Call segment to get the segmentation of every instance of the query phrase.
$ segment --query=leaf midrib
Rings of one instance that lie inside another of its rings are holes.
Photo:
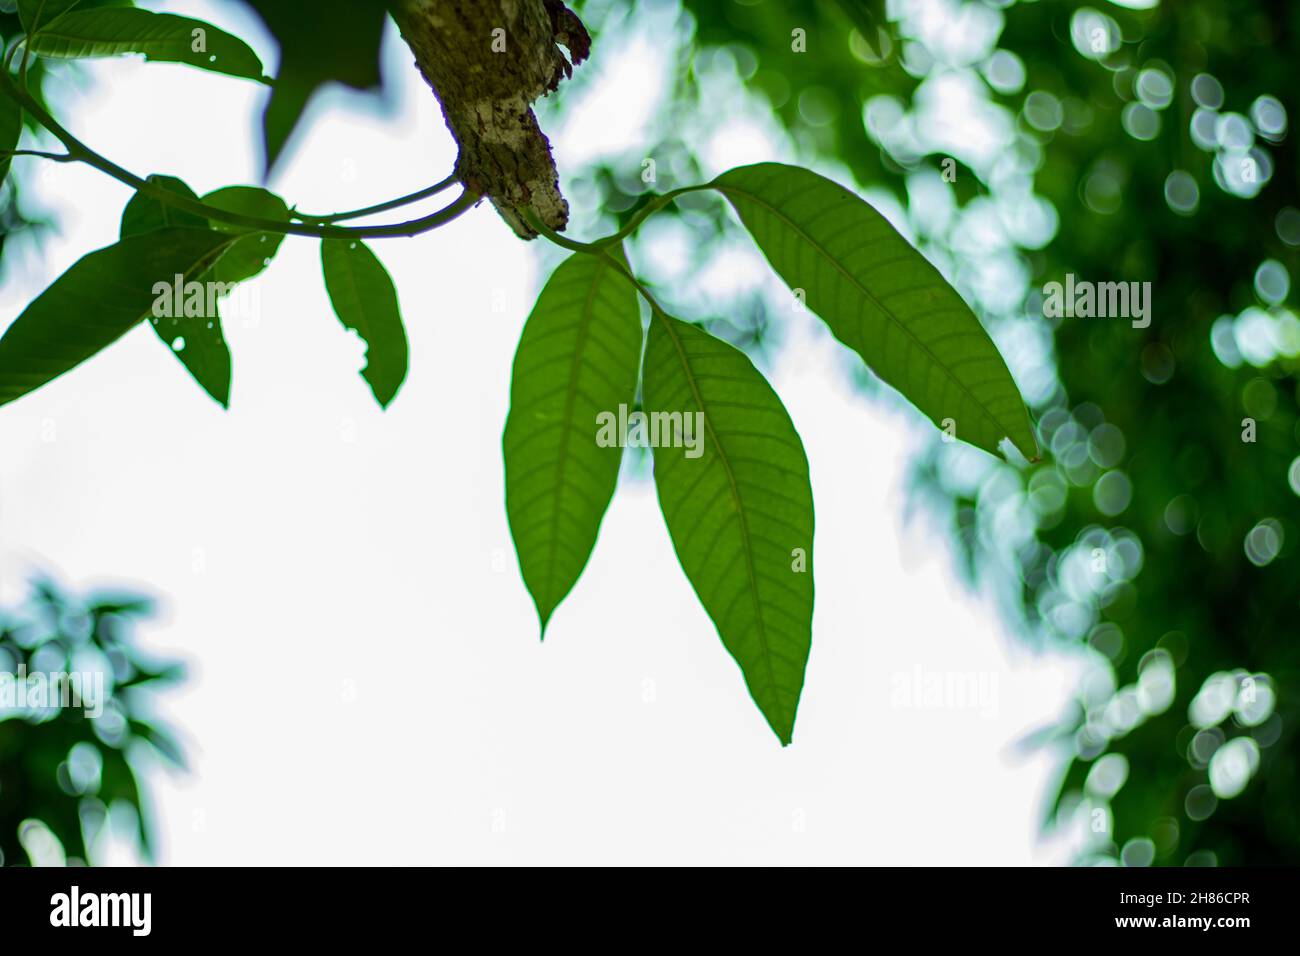
[[[886,306],[843,266],[836,258],[801,227],[772,204],[751,192],[731,185],[715,182],[715,188],[724,193],[733,192],[754,202],[778,218],[792,230],[803,238],[885,315],[926,355],[930,358],[972,403],[996,431],[1000,431],[1015,444],[1011,430],[998,420],[992,413],[902,321],[893,311]]]
[[[560,422],[571,422],[578,389],[577,380],[592,319],[595,296],[606,267],[604,262],[598,259],[596,263],[596,269],[591,279],[581,314],[565,397],[564,412]],[[559,505],[564,492],[564,482],[571,435],[570,430],[566,428],[563,433],[556,465],[556,500],[552,509],[551,529],[548,539],[546,570],[546,590],[548,601],[552,600],[556,567],[560,512]],[[548,616],[555,610],[553,605],[548,612]]]
[[[754,604],[759,642],[771,693],[777,694],[777,685],[761,602],[759,598],[756,572],[753,560],[753,550],[745,510],[740,499],[737,482],[731,464],[715,431],[692,368],[679,339],[667,316],[655,309],[655,317],[659,319],[676,351],[695,400],[704,416],[705,427],[713,442],[728,480],[732,497],[740,524],[742,547],[751,596]]]

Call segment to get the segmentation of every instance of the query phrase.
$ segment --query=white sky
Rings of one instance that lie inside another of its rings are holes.
[[[483,205],[449,228],[415,239],[374,243],[397,283],[412,346],[411,375],[391,410],[381,414],[358,374],[363,345],[343,331],[326,301],[314,242],[290,238],[256,289],[256,321],[227,321],[235,368],[231,412],[221,413],[144,326],[58,382],[0,411],[0,588],[11,599],[34,569],[49,569],[73,587],[123,583],[162,595],[163,615],[143,632],[149,647],[187,661],[191,679],[161,702],[191,749],[192,773],[152,775],[164,863],[1029,863],[1061,859],[1061,850],[1039,843],[1037,827],[1052,762],[1012,752],[1014,739],[1056,716],[1072,685],[1072,671],[1003,637],[991,606],[954,582],[945,534],[923,522],[903,528],[904,476],[914,426],[850,392],[830,344],[795,330],[772,376],[808,448],[818,520],[815,636],[793,747],[782,750],[766,726],[678,566],[648,483],[620,486],[587,572],[554,618],[544,647],[513,556],[504,511],[500,445],[514,345],[541,280],[536,254]],[[199,192],[256,178],[251,132],[263,93],[251,85],[174,66],[114,60],[56,93],[75,133],[133,171],[179,174]],[[455,148],[407,52],[388,38],[386,68],[399,87],[394,115],[374,116],[360,98],[339,91],[320,98],[276,191],[310,211],[361,206],[428,185],[451,169]],[[82,253],[112,243],[129,190],[85,168],[19,161],[62,226],[28,277],[16,276],[0,290],[0,326]],[[896,695],[917,677],[977,675],[991,695],[970,707],[904,707]],[[573,128],[638,133],[607,94]],[[194,3],[186,10],[264,42],[225,5]],[[559,163],[590,152],[590,140],[556,137]],[[761,135],[739,141],[742,161],[765,160]]]

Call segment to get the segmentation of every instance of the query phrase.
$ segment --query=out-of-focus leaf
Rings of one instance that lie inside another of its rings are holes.
[[[612,443],[597,443],[599,415],[619,416],[620,407],[633,405],[643,336],[635,290],[606,259],[578,253],[563,262],[547,281],[523,329],[513,366],[510,410],[503,437],[507,513],[523,578],[536,606],[543,634],[552,613],[575,584],[589,558],[602,519],[615,490],[622,453],[621,435]]]
[[[144,854],[148,859],[152,859],[153,849],[146,817],[146,808],[142,806],[141,794],[135,774],[122,750],[107,748],[102,750],[103,758],[99,796],[110,809],[114,801],[120,800],[135,808],[138,826],[137,834]]]
[[[878,213],[852,192],[811,171],[773,162],[728,170],[713,183],[730,202],[770,263],[793,290],[802,290],[808,307],[823,318],[837,337],[862,357],[876,373],[943,428],[946,422],[954,436],[996,454],[1000,440],[1008,437],[1026,458],[1036,458],[1037,448],[1026,406],[1000,354],[975,315],[942,275]]]
[[[386,408],[395,396],[406,375],[408,363],[408,344],[393,283],[384,266],[363,242],[345,240],[323,240],[321,251],[325,282],[335,312],[345,327],[356,332],[367,345],[367,364],[362,373],[380,405]]]
[[[149,743],[159,754],[176,767],[184,769],[187,765],[183,750],[175,738],[170,732],[155,724],[140,720],[131,720],[127,723],[133,734]]]
[[[810,646],[814,588],[812,562],[814,515],[807,459],[800,439],[780,399],[744,354],[700,329],[658,313],[651,322],[644,366],[644,403],[648,415],[680,415],[683,429],[703,419],[702,454],[689,458],[687,448],[666,444],[661,430],[653,451],[655,481],[661,506],[679,561],[727,648],[741,668],[752,697],[783,745],[790,744]]]
[[[264,118],[264,131],[267,173],[274,167],[314,92],[322,85],[335,80],[364,91],[380,85],[379,53],[387,6],[384,0],[297,0],[245,0],[260,16],[281,47],[280,65]]]

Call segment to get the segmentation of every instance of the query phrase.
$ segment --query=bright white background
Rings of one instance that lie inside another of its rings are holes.
[[[34,570],[45,568],[73,587],[124,583],[162,596],[162,616],[143,632],[149,648],[186,660],[191,677],[161,702],[191,750],[191,773],[151,775],[163,863],[1030,863],[1061,859],[1037,834],[1052,761],[1016,750],[1015,739],[1055,717],[1071,687],[1072,668],[1029,653],[1003,634],[992,607],[955,583],[946,535],[926,519],[904,525],[905,469],[916,426],[853,393],[831,346],[795,330],[772,374],[807,448],[817,509],[817,596],[813,647],[793,746],[783,750],[768,730],[676,563],[649,483],[623,482],[587,571],[539,644],[534,610],[517,572],[504,513],[500,445],[513,349],[541,280],[538,246],[519,242],[486,204],[444,231],[374,244],[396,280],[411,341],[411,375],[391,410],[381,414],[358,375],[364,347],[331,314],[313,241],[289,239],[256,290],[256,311],[225,323],[235,360],[231,411],[223,414],[144,326],[73,373],[0,412],[0,585],[11,600]],[[54,94],[75,133],[132,171],[178,174],[199,192],[257,179],[252,131],[264,94],[251,85],[174,66],[113,60],[63,83]],[[311,212],[360,206],[433,183],[453,166],[454,147],[407,51],[389,35],[384,66],[396,89],[387,116],[366,99],[336,90],[316,99],[307,131],[272,188]],[[0,328],[78,256],[114,241],[128,189],[84,168],[19,161],[60,231],[10,275],[0,294]],[[580,104],[554,140],[560,167],[590,155],[595,130],[636,137],[636,109],[609,93]],[[965,706],[905,706],[898,689],[918,676],[976,675],[993,693]],[[265,36],[222,4],[185,8],[244,34],[273,62]],[[729,162],[766,160],[761,139],[737,135]],[[657,64],[623,60],[628,97]]]

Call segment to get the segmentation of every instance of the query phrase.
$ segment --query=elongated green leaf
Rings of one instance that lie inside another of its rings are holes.
[[[644,402],[651,419],[655,480],[661,507],[680,563],[726,646],[741,668],[752,697],[783,745],[790,743],[810,645],[813,602],[812,556],[814,517],[807,459],[800,439],[781,401],[743,352],[695,327],[657,313],[651,323],[644,366]],[[681,442],[666,441],[665,434],[677,435],[680,429]]]
[[[205,391],[223,407],[229,407],[232,366],[230,350],[225,339],[217,299],[228,290],[210,285],[214,281],[214,270],[234,252],[235,243],[227,249],[215,266],[197,279],[201,294],[186,296],[184,288],[177,294],[174,284],[171,299],[180,299],[167,309],[170,315],[151,315],[149,323],[165,346],[182,364]],[[122,239],[156,230],[172,227],[207,228],[207,220],[142,193],[137,193],[124,210],[120,232]],[[150,176],[151,181],[196,202],[198,198],[184,181],[168,176]]]
[[[127,54],[143,54],[147,60],[182,63],[231,76],[259,80],[263,79],[263,67],[254,51],[243,41],[203,21],[129,7],[71,11],[44,25],[27,43],[32,51],[43,56],[66,59],[105,57]]]
[[[284,238],[283,233],[253,232],[243,227],[212,219],[208,226],[217,231],[243,234],[213,267],[213,278],[217,281],[228,283],[244,282],[260,274],[275,256]],[[289,209],[282,198],[259,187],[249,186],[232,186],[217,190],[204,196],[202,202],[224,211],[268,220],[289,221]]]
[[[111,246],[88,254],[72,266],[24,310],[0,338],[0,405],[7,404],[60,376],[114,342],[136,324],[152,314],[159,299],[179,276],[182,282],[204,273],[232,241],[230,236],[209,230],[169,227],[129,238]]]
[[[382,263],[363,242],[345,240],[323,240],[321,253],[325,281],[334,310],[345,327],[356,332],[367,345],[367,364],[362,373],[380,405],[386,408],[395,396],[405,377],[408,365],[408,344],[393,283]]]
[[[635,399],[642,333],[635,290],[606,260],[578,253],[563,262],[546,283],[524,327],[513,365],[510,411],[503,436],[507,513],[524,580],[536,606],[543,634],[553,611],[574,586],[589,558],[602,519],[615,490],[622,451],[618,420]]]
[[[729,170],[712,184],[729,200],[773,267],[793,290],[803,290],[807,306],[825,320],[836,337],[858,353],[877,374],[942,427],[950,418],[949,433],[995,454],[1005,436],[1028,458],[1036,457],[1037,449],[1027,409],[1006,365],[975,315],[939,272],[876,211],[850,191],[808,170],[772,162]]]

